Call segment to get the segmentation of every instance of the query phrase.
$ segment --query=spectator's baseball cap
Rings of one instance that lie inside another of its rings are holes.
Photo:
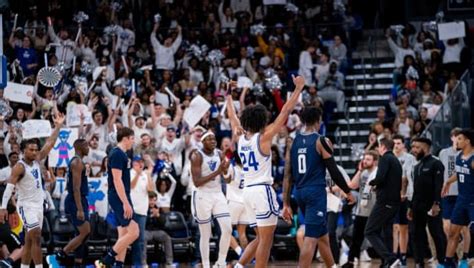
[[[158,119],[160,121],[163,119],[171,119],[171,116],[169,114],[165,113],[161,115],[160,116]]]
[[[133,157],[132,161],[135,162],[139,161],[143,161],[143,159],[141,155],[137,155],[133,156]]]
[[[265,56],[261,58],[260,57],[259,64],[260,66],[264,66],[265,67],[269,65],[271,61],[270,57],[266,56]]]
[[[275,26],[275,28],[284,28],[284,25],[281,23],[276,23]]]
[[[194,127],[192,131],[195,132],[196,131],[200,131],[204,132],[207,130],[205,128],[199,125],[198,125]]]
[[[169,124],[171,125],[167,126],[166,130],[169,131],[169,130],[176,131],[177,129],[177,127],[173,124]]]

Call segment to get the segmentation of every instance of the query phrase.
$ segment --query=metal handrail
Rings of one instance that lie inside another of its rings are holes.
[[[421,135],[421,136],[426,137],[432,130],[434,124],[436,120],[435,119],[440,115],[444,122],[445,109],[446,105],[448,105],[454,95],[454,93],[458,91],[458,90],[462,90],[462,82],[467,75],[469,74],[469,70],[466,70],[462,75],[459,80],[460,81],[452,91],[453,93],[448,96],[443,102],[440,107],[440,108],[436,113],[432,120],[425,129]],[[444,134],[442,131],[442,139],[440,140],[444,140]]]
[[[355,118],[356,122],[359,122],[359,108],[358,110],[359,106],[358,95],[357,82],[355,78],[353,81],[353,87],[355,99],[356,113]]]
[[[341,148],[342,141],[342,137],[340,131],[340,126],[338,126],[334,132],[335,136],[335,141],[338,146],[339,156],[339,165],[342,166],[342,146]]]
[[[348,132],[347,138],[348,140],[348,144],[349,148],[350,148],[352,144],[351,139],[350,130],[351,132],[350,124],[351,126],[349,115],[350,114],[349,111],[348,103],[346,102],[344,106],[344,111],[346,123],[346,128]],[[358,110],[357,111],[358,113]]]

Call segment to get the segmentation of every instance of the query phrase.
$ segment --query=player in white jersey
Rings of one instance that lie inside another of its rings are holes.
[[[250,225],[252,220],[248,209],[245,205],[243,196],[244,180],[241,161],[238,155],[237,151],[235,151],[233,157],[234,161],[229,168],[231,177],[226,182],[228,183],[227,188],[226,195],[230,212],[232,225],[236,227],[240,244],[234,239],[231,239],[231,248],[240,256],[242,252],[242,248],[245,248],[248,244],[248,240],[246,234],[247,225]],[[254,221],[250,227],[255,227],[256,223]]]
[[[271,174],[271,147],[273,137],[284,127],[288,117],[296,105],[300,94],[304,87],[305,83],[303,76],[293,77],[295,89],[291,97],[287,100],[280,113],[273,123],[268,124],[267,110],[264,105],[259,104],[246,107],[242,112],[240,121],[236,114],[231,93],[227,97],[227,105],[228,113],[234,135],[240,136],[238,143],[238,153],[243,165],[243,171],[245,184],[244,195],[245,204],[252,213],[252,219],[257,223],[257,238],[252,241],[247,247],[240,259],[236,267],[242,267],[255,257],[256,261],[255,267],[260,268],[267,267],[267,265],[273,241],[273,235],[277,224],[279,209],[276,199],[276,195],[272,187],[273,181]],[[230,89],[236,86],[236,82],[230,82]]]
[[[200,237],[199,244],[203,268],[210,268],[209,245],[212,232],[211,223],[214,217],[218,221],[221,232],[218,259],[214,267],[226,267],[226,258],[230,243],[232,229],[231,224],[230,215],[226,199],[222,191],[221,175],[228,178],[229,161],[226,160],[221,152],[216,149],[216,140],[215,135],[209,131],[202,136],[201,140],[203,147],[192,152],[191,155],[191,169],[192,179],[196,187],[192,194],[192,215],[199,225]]]
[[[26,229],[24,252],[21,259],[21,268],[29,268],[32,258],[36,268],[42,267],[41,236],[41,230],[43,223],[43,212],[44,196],[40,165],[40,161],[44,160],[49,154],[55,143],[62,125],[65,119],[64,114],[58,113],[54,117],[55,128],[51,136],[49,137],[40,151],[37,139],[23,140],[21,146],[23,157],[13,168],[4,193],[0,210],[0,221],[3,223],[6,219],[7,212],[6,208],[16,185],[17,199],[17,207],[23,221],[23,225]]]

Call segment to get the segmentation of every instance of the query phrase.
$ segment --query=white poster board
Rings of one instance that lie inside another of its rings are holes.
[[[73,145],[74,141],[78,138],[78,128],[62,128],[59,133],[59,135],[53,148],[49,154],[49,161],[48,163],[50,167],[67,167],[70,161],[75,154],[75,149],[74,151]]]
[[[168,94],[160,93],[161,92],[156,92],[155,95],[155,101],[163,106],[163,108],[168,109],[170,103]]]
[[[461,38],[466,36],[465,27],[464,22],[451,22],[447,23],[439,23],[438,25],[438,29],[439,39],[441,40],[445,40],[457,38]]]
[[[189,106],[184,112],[183,118],[186,122],[188,124],[189,128],[193,128],[201,119],[209,109],[211,107],[210,103],[205,100],[202,96],[198,95],[196,97],[192,99]]]
[[[89,209],[98,213],[99,217],[106,218],[108,211],[108,206],[107,193],[108,189],[107,176],[95,178],[88,178],[89,193],[87,198],[89,205]]]
[[[251,79],[247,77],[243,76],[239,77],[238,78],[237,83],[237,87],[240,88],[251,88],[253,87],[253,83]]]
[[[285,0],[263,0],[263,4],[266,5],[283,5],[287,4],[287,1]]]
[[[4,91],[4,98],[7,99],[12,102],[16,102],[21,103],[30,104],[32,103],[32,99],[34,87],[30,85],[25,85],[12,82],[8,82],[6,87]]]
[[[22,135],[23,139],[40,138],[48,137],[52,135],[52,130],[50,121],[46,120],[38,120],[34,119],[36,120],[28,120],[22,123]]]
[[[88,125],[93,123],[92,118],[92,114],[88,107],[86,105],[82,104],[71,104],[67,106],[66,121],[68,127],[71,127],[80,126],[80,119],[81,115],[84,115],[84,124]]]

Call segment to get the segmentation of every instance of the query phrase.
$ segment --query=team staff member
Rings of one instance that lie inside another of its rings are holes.
[[[442,225],[442,219],[440,213],[441,192],[443,185],[444,166],[440,161],[432,156],[430,152],[431,148],[431,140],[424,138],[416,138],[412,144],[412,151],[419,163],[414,167],[414,192],[411,207],[407,213],[408,219],[413,221],[414,227],[415,260],[418,267],[424,267],[424,261],[425,241],[427,241],[426,232],[426,227],[427,223],[431,235],[433,238],[436,249],[438,262],[443,264],[444,260],[446,247],[446,239]]]
[[[376,187],[376,202],[368,219],[365,231],[365,235],[379,256],[383,259],[384,267],[397,267],[400,262],[391,250],[392,244],[392,225],[394,218],[400,207],[401,199],[400,195],[402,183],[402,167],[399,161],[392,151],[394,144],[392,140],[381,138],[377,149],[381,157],[379,161],[376,176],[368,185]],[[385,241],[382,236],[382,231],[385,235]]]

